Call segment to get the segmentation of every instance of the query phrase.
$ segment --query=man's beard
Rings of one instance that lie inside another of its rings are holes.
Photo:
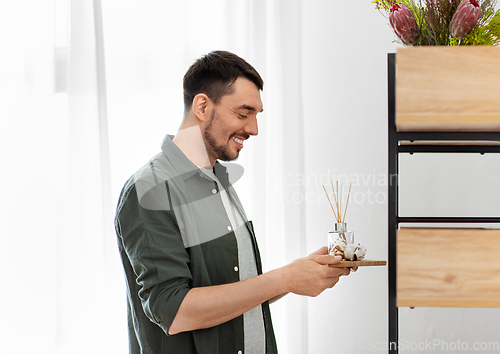
[[[215,154],[218,159],[224,161],[232,161],[237,159],[239,155],[239,149],[235,157],[229,146],[229,141],[226,143],[218,144],[217,140],[212,134],[213,127],[214,123],[218,123],[215,128],[220,128],[219,116],[214,108],[214,110],[210,118],[210,121],[205,128],[204,133],[204,137],[209,146]],[[230,136],[230,141],[235,134]]]

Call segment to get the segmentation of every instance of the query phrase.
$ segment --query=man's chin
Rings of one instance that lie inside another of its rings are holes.
[[[239,154],[240,150],[239,150],[235,153],[237,154],[230,154],[232,155],[226,154],[223,156],[218,158],[219,160],[227,162],[234,161],[235,161],[239,158]]]
[[[231,157],[219,158],[220,161],[229,162],[238,160],[239,156],[237,156],[233,158]]]

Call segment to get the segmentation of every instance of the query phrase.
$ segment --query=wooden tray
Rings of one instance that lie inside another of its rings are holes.
[[[365,266],[382,266],[386,265],[386,261],[376,260],[362,260],[360,261],[342,261],[338,263],[333,265],[329,265],[329,267],[337,268],[341,268]]]

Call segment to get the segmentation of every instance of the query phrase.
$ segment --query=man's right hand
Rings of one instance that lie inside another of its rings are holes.
[[[326,246],[321,248],[317,251],[306,257],[298,259],[281,269],[285,277],[285,285],[288,291],[299,295],[316,296],[328,288],[332,288],[339,280],[339,277],[349,275],[351,269],[347,268],[331,268],[326,265],[339,263],[342,260],[340,256],[329,255]]]

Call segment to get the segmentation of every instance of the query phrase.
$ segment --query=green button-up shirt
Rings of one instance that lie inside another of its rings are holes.
[[[116,212],[115,225],[120,253],[125,272],[127,285],[127,301],[130,353],[134,354],[237,353],[244,350],[243,315],[215,327],[171,335],[167,334],[179,307],[190,288],[239,282],[237,241],[226,213],[215,182],[206,177],[178,148],[167,135],[162,146],[162,151],[128,180],[122,190]],[[273,354],[277,351],[268,302],[264,302],[262,307],[266,336],[266,353]],[[216,175],[244,216],[243,208],[230,182],[225,168],[217,162],[214,167]],[[252,240],[258,274],[262,273],[261,261],[251,221],[246,221]]]

